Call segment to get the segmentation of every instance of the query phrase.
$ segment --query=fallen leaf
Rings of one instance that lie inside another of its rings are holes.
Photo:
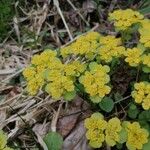
[[[83,121],[79,123],[76,127],[71,133],[64,141],[63,148],[63,150],[93,150],[88,146],[88,142],[85,136],[86,130],[84,126],[84,122]]]

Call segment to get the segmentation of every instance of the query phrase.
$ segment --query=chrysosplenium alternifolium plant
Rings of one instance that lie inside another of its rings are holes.
[[[117,10],[109,14],[109,20],[113,22],[116,32],[120,33],[120,37],[112,35],[103,35],[96,32],[89,32],[86,34],[81,36],[74,42],[69,45],[62,48],[58,51],[48,49],[38,55],[34,55],[31,61],[31,65],[24,70],[23,74],[27,81],[27,90],[31,95],[35,95],[40,90],[47,92],[55,100],[65,100],[70,101],[79,93],[86,94],[93,103],[101,103],[106,96],[109,96],[112,89],[110,74],[111,70],[111,64],[115,59],[124,60],[126,64],[132,68],[137,68],[146,74],[150,74],[150,20],[145,18],[139,12],[129,9],[125,10]],[[92,147],[97,148],[101,147],[104,142],[111,146],[113,146],[117,144],[126,142],[126,146],[131,150],[141,149],[144,144],[148,142],[148,131],[142,128],[138,122],[122,122],[116,117],[106,121],[101,114],[93,114],[91,117],[85,120],[85,126],[88,130],[86,136]],[[150,110],[150,81],[136,81],[134,84],[133,89],[130,93],[133,99],[132,101],[138,104],[145,110]],[[136,32],[136,39],[133,41],[134,36]]]
[[[133,122],[131,123],[127,121],[122,122],[116,117],[109,119],[111,120],[105,121],[103,115],[99,113],[93,113],[91,117],[86,119],[85,122],[85,126],[87,129],[86,138],[90,141],[89,144],[94,148],[99,148],[103,145],[101,144],[105,142],[110,146],[115,146],[118,142],[119,144],[126,143],[127,148],[132,150],[141,149],[142,149],[143,145],[148,142],[148,138],[149,134],[147,130],[141,127],[139,123],[137,122]]]

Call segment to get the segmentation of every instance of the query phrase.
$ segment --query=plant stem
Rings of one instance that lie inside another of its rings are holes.
[[[131,95],[129,95],[123,98],[118,101],[114,102],[116,104],[121,102],[131,97]]]

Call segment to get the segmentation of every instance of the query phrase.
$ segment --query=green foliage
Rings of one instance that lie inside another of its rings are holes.
[[[149,121],[150,123],[150,110],[146,110],[148,111],[142,111],[139,115],[138,119],[140,120]]]
[[[12,20],[14,13],[13,2],[15,2],[15,0],[0,0],[0,43],[7,34],[8,30],[9,32],[10,27],[10,23]]]
[[[55,132],[49,132],[44,138],[44,142],[45,142],[48,148],[48,150],[61,150],[62,145],[63,143],[63,139],[61,135]]]
[[[148,142],[149,143],[144,144],[143,146],[143,150],[150,150],[150,138]]]
[[[114,107],[114,103],[112,99],[108,97],[105,97],[99,104],[100,108],[106,112],[111,112]]]
[[[136,105],[132,104],[129,106],[128,112],[128,116],[133,119],[135,119],[137,116],[139,112],[139,111]]]
[[[150,68],[146,66],[143,66],[142,68],[143,72],[148,73],[150,73]]]
[[[120,131],[119,136],[120,138],[119,143],[123,143],[127,141],[127,132],[124,128]]]
[[[74,97],[75,99],[76,93],[76,91],[72,91],[70,92],[66,92],[64,95],[64,100],[69,101],[71,101]]]

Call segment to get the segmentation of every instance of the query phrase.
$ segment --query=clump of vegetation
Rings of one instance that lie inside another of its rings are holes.
[[[119,9],[109,14],[109,21],[114,22],[114,29],[120,36],[108,35],[103,35],[96,32],[89,32],[86,34],[79,37],[76,41],[69,45],[62,48],[58,51],[54,51],[48,49],[38,55],[32,56],[31,65],[24,70],[23,74],[27,81],[27,90],[31,95],[35,95],[40,90],[41,90],[49,94],[54,100],[71,101],[77,95],[82,96],[84,93],[84,98],[92,103],[99,108],[103,115],[98,113],[94,114],[85,120],[85,126],[88,130],[86,136],[90,144],[94,148],[98,148],[102,146],[104,142],[110,147],[117,146],[115,147],[122,146],[126,143],[127,148],[131,150],[140,149],[146,150],[149,143],[149,138],[150,126],[146,123],[150,120],[144,119],[143,112],[147,115],[149,114],[150,104],[150,85],[148,76],[150,72],[150,36],[149,32],[150,20],[146,18],[138,12],[130,9],[124,10]],[[112,79],[111,78],[113,75],[112,70],[116,70],[116,63],[120,65],[123,61],[123,65],[130,67],[133,72],[138,68],[133,78],[132,84],[129,83],[127,91],[123,94],[117,95],[113,89]],[[123,118],[111,117],[115,115],[115,108],[124,100],[123,106],[130,105],[129,109],[127,110],[128,116],[122,119]],[[140,76],[145,75],[144,80],[138,76],[140,71]],[[116,97],[125,97],[120,100]],[[142,117],[145,121],[143,126]],[[105,119],[104,116],[106,116],[110,119]]]
[[[9,32],[11,27],[10,23],[12,23],[12,19],[14,14],[13,2],[15,2],[15,0],[6,0],[8,1],[4,0],[1,0],[0,3],[0,36],[1,34],[0,38],[0,42],[2,42],[4,38],[8,35],[8,31]]]

